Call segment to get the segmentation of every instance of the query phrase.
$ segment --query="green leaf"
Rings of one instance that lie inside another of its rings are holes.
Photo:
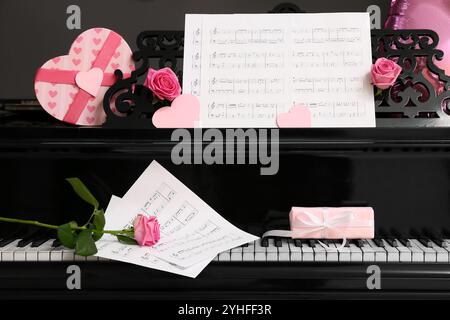
[[[136,245],[138,244],[135,239],[124,235],[116,235],[118,241],[125,244]]]
[[[74,190],[80,198],[81,198],[88,203],[92,205],[96,209],[98,209],[99,205],[99,203],[89,190],[82,181],[78,178],[67,178],[66,181],[68,181],[71,185]]]
[[[57,230],[57,235],[59,240],[65,247],[73,249],[75,246],[76,241],[77,237],[76,231],[72,228],[77,226],[77,223],[72,221],[72,222],[67,223],[60,226]]]
[[[93,255],[98,252],[94,241],[92,235],[92,231],[88,229],[86,230],[81,231],[76,240],[75,250],[75,254],[79,255],[80,256],[89,256]]]
[[[103,231],[104,227],[106,222],[105,221],[104,211],[103,210],[99,210],[95,209],[94,212],[92,222],[95,230],[99,231]],[[93,233],[93,237],[94,241],[96,241],[100,239],[103,235],[102,233]]]

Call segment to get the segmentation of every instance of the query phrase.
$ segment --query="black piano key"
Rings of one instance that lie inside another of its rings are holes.
[[[275,248],[276,247],[282,247],[282,240],[280,238],[276,238],[274,241]]]
[[[261,240],[261,247],[268,247],[269,244],[268,239],[269,238],[264,238],[262,239]]]
[[[294,245],[297,247],[302,247],[302,243],[300,239],[294,239]]]
[[[380,228],[378,233],[379,233],[380,238],[381,238],[387,242],[390,246],[394,247],[398,247],[398,245],[397,241],[396,241],[394,236],[393,236],[383,228]]]
[[[384,242],[381,240],[383,239],[375,238],[374,237],[373,242],[379,247],[385,247]]]
[[[423,231],[424,235],[431,241],[435,243],[437,246],[442,247],[446,244],[445,243],[443,239],[443,235],[431,230],[427,228],[424,228]]]
[[[17,239],[11,238],[9,239],[5,239],[1,241],[0,242],[0,248],[4,247],[8,245]]]
[[[395,229],[392,229],[391,232],[394,237],[400,242],[398,245],[399,246],[400,244],[406,247],[411,247],[412,245],[408,238],[402,234],[402,233]]]
[[[44,243],[51,239],[51,238],[47,236],[43,236],[39,238],[32,241],[31,246],[32,247],[38,247],[42,245]]]
[[[241,245],[241,247],[248,247],[249,245],[249,243],[244,243],[246,244]]]
[[[18,247],[24,247],[31,243],[34,240],[39,236],[39,232],[37,231],[33,231],[23,237],[18,243]]]
[[[364,247],[364,243],[363,240],[358,240],[360,239],[356,240],[356,245],[361,248]]]
[[[58,240],[60,239],[55,239],[57,240],[53,241],[52,246],[54,248],[58,247],[62,245],[60,241]]]
[[[318,244],[316,240],[312,239],[308,240],[310,247],[315,248],[317,244]]]

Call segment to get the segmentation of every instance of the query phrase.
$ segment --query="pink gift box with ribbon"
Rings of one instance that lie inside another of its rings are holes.
[[[116,82],[115,69],[120,69],[125,77],[129,77],[134,68],[131,49],[124,39],[114,31],[104,28],[94,28],[85,31],[78,36],[72,44],[68,55],[60,56],[50,59],[37,71],[35,79],[35,90],[36,96],[42,107],[52,116],[67,123],[82,125],[99,125],[103,123],[106,117],[102,104],[104,95],[108,88]]]
[[[370,207],[292,207],[289,216],[290,220],[291,234],[292,238],[321,239],[370,239],[374,238],[374,210]]]

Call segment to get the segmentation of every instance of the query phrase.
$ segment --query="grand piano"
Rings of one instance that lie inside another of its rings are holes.
[[[122,196],[153,159],[158,161],[223,216],[240,228],[260,236],[267,230],[288,228],[288,212],[292,206],[372,206],[375,212],[376,237],[372,240],[360,239],[351,240],[342,251],[327,250],[314,240],[264,239],[221,253],[195,280],[97,257],[79,257],[58,242],[55,234],[46,230],[0,223],[0,299],[102,298],[203,299],[394,298],[450,298],[450,140],[449,77],[436,70],[444,90],[438,92],[414,71],[416,58],[435,55],[438,36],[430,30],[400,31],[373,31],[373,58],[390,54],[414,58],[404,74],[405,84],[400,90],[405,94],[377,96],[377,128],[327,129],[280,129],[280,162],[278,174],[263,176],[256,165],[174,165],[169,157],[172,148],[171,131],[141,126],[131,127],[115,122],[99,127],[75,127],[56,122],[32,100],[3,99],[0,108],[0,163],[2,182],[0,186],[0,215],[59,224],[72,220],[83,222],[89,217],[90,207],[78,199],[63,179],[75,176],[83,180],[105,208],[112,194]],[[157,67],[169,63],[181,75],[183,31],[147,31],[138,36],[138,42],[147,39],[146,57]],[[67,286],[67,268],[71,265],[80,266],[82,290],[69,290]],[[369,286],[374,265],[379,273],[379,286]],[[413,43],[394,50],[391,45],[401,37]],[[328,240],[328,247],[338,246],[340,242]]]

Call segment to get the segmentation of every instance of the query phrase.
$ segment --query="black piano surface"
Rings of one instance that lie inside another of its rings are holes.
[[[36,219],[52,223],[63,223],[70,220],[84,221],[90,213],[89,208],[76,197],[63,179],[70,176],[80,177],[91,189],[105,208],[112,193],[121,197],[152,160],[158,161],[222,215],[236,225],[260,236],[267,228],[287,228],[290,206],[371,206],[375,209],[376,236],[412,238],[450,238],[446,229],[450,229],[450,128],[365,128],[343,129],[280,129],[280,153],[279,170],[276,175],[261,176],[258,165],[174,165],[170,159],[170,152],[175,143],[170,140],[171,130],[143,129],[82,128],[56,123],[40,111],[22,111],[4,116],[0,122],[0,165],[2,176],[0,209],[2,215]],[[173,299],[234,298],[274,299],[305,298],[450,298],[450,263],[402,263],[274,261],[213,261],[195,280],[118,262],[102,261],[76,261],[83,273],[82,290],[78,293],[66,289],[67,266],[75,262],[0,262],[0,297],[5,298],[85,298],[89,297]],[[369,290],[367,267],[375,263],[381,270],[381,290]],[[29,230],[16,231],[12,225],[2,224],[0,238],[15,232],[29,234]]]

